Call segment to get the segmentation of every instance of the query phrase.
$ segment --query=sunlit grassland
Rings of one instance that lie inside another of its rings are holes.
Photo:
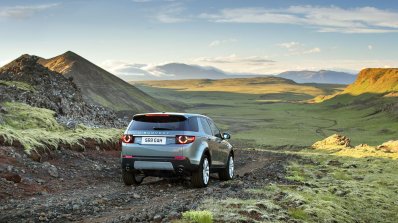
[[[308,99],[308,95],[304,94],[300,95],[295,93],[248,94],[235,92],[203,91],[180,91],[175,89],[159,88],[141,85],[136,85],[142,90],[154,97],[177,102],[184,106],[186,111],[194,113],[200,113],[208,115],[214,119],[223,130],[231,132],[234,139],[250,140],[258,144],[273,145],[310,145],[316,141],[324,138],[335,133],[343,134],[351,137],[353,145],[364,143],[372,145],[377,145],[392,139],[397,139],[398,127],[397,120],[384,112],[373,115],[375,107],[364,107],[348,106],[334,109],[331,103],[311,104],[297,102]],[[260,101],[266,99],[288,101],[275,103]]]
[[[117,142],[122,130],[116,129],[89,128],[79,124],[76,129],[68,129],[57,122],[54,116],[55,112],[47,109],[34,107],[21,103],[14,103],[8,102],[2,104],[6,110],[6,113],[1,115],[5,122],[0,125],[0,135],[7,144],[12,144],[16,141],[22,145],[28,154],[32,150],[40,148],[58,148],[60,143],[72,145],[75,144],[80,144],[81,140],[89,139],[93,139],[98,142]]]
[[[286,178],[292,181],[287,185],[278,183],[270,184],[263,187],[245,190],[249,195],[244,199],[231,198],[224,200],[208,199],[199,208],[211,211],[216,219],[221,222],[238,220],[256,222],[286,222],[293,220],[300,222],[395,222],[398,217],[398,192],[398,165],[396,154],[388,153],[387,158],[383,158],[378,154],[365,154],[359,158],[355,158],[349,153],[339,154],[328,151],[306,149],[301,151],[274,151],[264,150],[264,152],[283,153],[295,154],[298,158],[290,161],[286,168]]]
[[[195,91],[199,92],[203,91],[208,92],[222,92],[237,93],[271,95],[283,94],[288,93],[291,97],[298,96],[302,98],[305,97],[313,97],[319,95],[330,94],[342,89],[344,85],[310,84],[298,84],[290,80],[274,77],[258,77],[256,78],[238,78],[215,80],[205,79],[185,80],[153,81],[137,82],[137,84],[144,84],[153,87],[173,89],[185,92],[186,91]]]

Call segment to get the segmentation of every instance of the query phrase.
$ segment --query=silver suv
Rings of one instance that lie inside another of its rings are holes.
[[[205,187],[209,184],[210,173],[214,172],[218,173],[220,180],[229,180],[233,178],[234,174],[234,152],[231,144],[226,140],[231,138],[228,133],[221,133],[215,124],[210,118],[203,115],[179,113],[149,113],[145,114],[137,114],[133,118],[121,139],[122,147],[121,157],[122,169],[122,177],[125,185],[140,184],[146,176],[169,177],[174,177],[178,176],[191,178],[191,182],[194,187]]]

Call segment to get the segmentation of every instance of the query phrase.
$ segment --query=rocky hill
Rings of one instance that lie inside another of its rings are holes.
[[[24,103],[35,107],[46,108],[56,112],[58,121],[72,127],[78,123],[84,124],[88,126],[99,126],[118,127],[124,124],[120,119],[117,119],[114,112],[101,106],[90,104],[84,101],[81,93],[77,86],[71,80],[60,74],[50,70],[38,63],[39,57],[25,54],[1,68],[0,69],[0,102],[7,102],[7,101]]]
[[[51,70],[58,72],[71,79],[82,92],[83,98],[86,102],[92,103],[104,106],[115,110],[118,115],[132,115],[135,113],[157,111],[163,111],[170,110],[170,108],[159,101],[155,99],[110,73],[99,67],[82,57],[70,51],[50,59],[40,59],[38,62]]]
[[[356,76],[348,73],[332,71],[328,70],[312,71],[303,70],[305,71],[289,71],[281,73],[276,76],[280,77],[285,78],[293,80],[298,83],[319,83],[340,84],[350,84],[354,82],[356,77]]]
[[[311,103],[317,103],[324,102],[325,104],[329,104],[336,108],[348,106],[352,106],[359,109],[366,109],[373,108],[374,111],[371,115],[379,114],[381,112],[386,112],[393,115],[394,117],[398,118],[398,68],[367,68],[360,71],[355,82],[347,87],[342,91],[332,95],[322,95],[310,100]]]
[[[380,94],[385,93],[398,92],[398,68],[367,68],[369,69],[364,69],[359,73],[357,78],[355,82],[347,87],[342,93],[343,94],[359,95],[362,94],[367,93]]]

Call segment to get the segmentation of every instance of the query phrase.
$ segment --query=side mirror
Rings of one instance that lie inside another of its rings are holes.
[[[228,133],[224,133],[222,135],[224,140],[225,139],[230,139],[231,137],[232,136]]]

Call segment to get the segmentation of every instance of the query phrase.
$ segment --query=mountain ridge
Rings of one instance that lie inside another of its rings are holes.
[[[126,115],[130,116],[134,113],[149,112],[169,110],[170,108],[156,99],[150,96],[133,86],[127,83],[118,77],[99,67],[93,63],[77,54],[71,51],[68,51],[63,54],[47,59],[39,59],[39,63],[51,70],[56,71],[73,80],[73,81],[81,90],[84,99],[91,103],[98,104],[113,109],[121,116]]]
[[[328,70],[323,70],[315,71],[304,70],[300,71],[289,71],[283,72],[277,75],[277,76],[293,80],[298,83],[318,83],[339,84],[350,84],[354,82],[356,77],[355,75],[343,72],[340,72]]]
[[[177,62],[170,63],[149,67],[142,66],[138,67],[133,65],[120,69],[118,76],[128,82],[133,81],[132,79],[139,81],[166,80],[206,79],[217,79],[240,78],[265,77],[270,76],[276,76],[292,80],[298,83],[343,84],[350,84],[355,81],[355,75],[350,73],[327,70],[312,71],[308,70],[296,71],[288,71],[277,74],[240,73],[227,72],[215,67],[198,65],[194,64],[189,64]]]

